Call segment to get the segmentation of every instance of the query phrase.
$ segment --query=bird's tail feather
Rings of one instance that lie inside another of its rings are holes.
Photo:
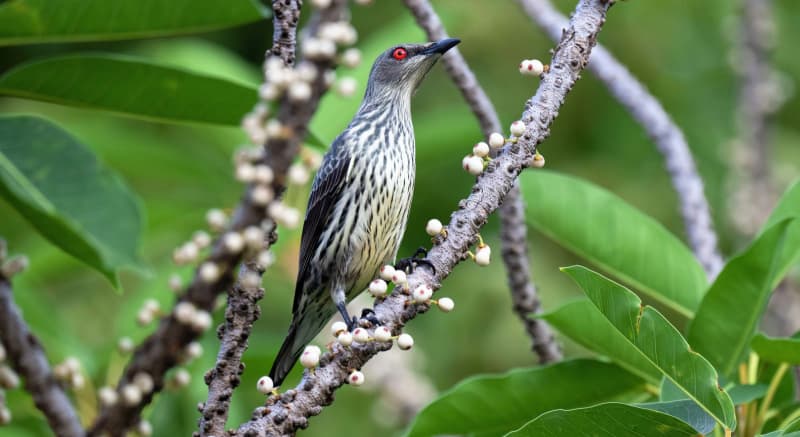
[[[305,345],[304,343],[299,343],[297,335],[297,325],[293,322],[271,368],[269,374],[275,386],[280,386],[299,358]]]

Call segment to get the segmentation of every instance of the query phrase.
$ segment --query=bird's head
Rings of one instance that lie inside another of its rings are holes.
[[[461,41],[454,37],[424,44],[402,44],[394,46],[379,55],[373,65],[370,75],[366,95],[370,97],[376,97],[396,95],[411,95],[421,83],[427,73],[442,55]]]

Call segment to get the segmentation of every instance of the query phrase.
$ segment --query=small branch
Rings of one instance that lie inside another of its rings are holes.
[[[606,86],[615,98],[630,112],[633,117],[646,131],[655,143],[658,150],[664,157],[666,167],[679,200],[684,224],[692,250],[704,269],[708,277],[713,280],[722,268],[723,262],[717,246],[717,236],[713,226],[709,205],[704,193],[703,183],[683,133],[670,117],[655,97],[608,51],[599,45],[594,51],[588,67]],[[548,0],[518,0],[525,12],[554,40],[561,38],[562,30],[567,24],[567,19],[556,10]]]
[[[244,285],[240,279],[228,293],[227,305],[224,324],[219,327],[217,334],[221,342],[215,366],[206,373],[205,380],[209,388],[208,398],[202,405],[202,414],[199,424],[200,436],[220,436],[224,434],[233,391],[239,384],[244,368],[241,358],[248,346],[248,341],[254,322],[259,318],[261,313],[258,303],[264,296],[264,290],[258,286]],[[260,279],[264,271],[251,263],[244,263],[240,270],[239,278],[254,275]]]
[[[557,361],[563,357],[549,325],[544,320],[532,318],[532,314],[539,312],[541,305],[537,290],[531,279],[527,242],[527,229],[524,217],[524,204],[518,185],[514,184],[500,207],[502,255],[514,304],[513,309],[525,326],[526,330],[533,342],[533,349],[542,364]],[[491,133],[503,131],[499,118],[493,105],[458,49],[454,47],[442,59],[445,69],[464,97],[479,122],[484,137],[488,138]],[[414,16],[419,26],[424,29],[429,39],[435,41],[449,37],[441,21],[428,0],[403,0]]]
[[[13,299],[13,293],[10,281],[0,275],[0,338],[14,370],[23,377],[25,389],[32,395],[35,405],[44,414],[54,434],[60,437],[84,436],[84,432],[76,413],[68,397],[53,375],[44,351],[38,339],[29,329]]]
[[[527,126],[526,131],[515,144],[508,144],[500,155],[492,161],[473,187],[470,195],[459,203],[459,209],[452,214],[446,238],[440,237],[428,254],[428,258],[435,266],[436,274],[421,266],[407,277],[410,289],[425,284],[437,289],[458,263],[465,258],[470,246],[476,241],[478,232],[512,188],[520,172],[532,161],[537,145],[549,136],[549,129],[569,91],[575,83],[586,64],[611,2],[600,0],[580,0],[571,20],[570,25],[554,52],[549,72],[544,74],[537,92],[526,104],[522,119]],[[365,344],[355,343],[349,348],[333,343],[331,353],[326,353],[313,373],[307,370],[298,386],[278,396],[269,398],[265,406],[255,409],[251,420],[238,428],[236,435],[286,435],[307,427],[309,417],[319,414],[323,407],[332,404],[334,391],[344,383],[351,370],[361,368],[372,356],[391,347],[391,343],[369,342]],[[408,297],[397,287],[390,296],[376,302],[374,312],[379,321],[394,333],[398,333],[406,322],[429,309],[427,304],[408,304]]]
[[[248,347],[248,341],[253,325],[260,316],[261,312],[258,303],[264,296],[264,290],[256,284],[245,283],[248,279],[252,282],[261,280],[264,270],[253,262],[246,262],[241,265],[238,280],[229,291],[224,324],[216,331],[221,343],[214,368],[205,373],[205,381],[209,389],[207,399],[202,405],[199,423],[199,435],[204,436],[221,436],[225,431],[233,391],[238,387],[244,368],[241,358]],[[302,0],[274,0],[272,4],[274,32],[273,37],[273,47],[269,53],[280,58],[287,67],[293,66],[296,55],[296,36]],[[273,231],[269,233],[263,249],[268,249],[278,237]],[[270,220],[273,230],[275,224]]]
[[[186,345],[198,338],[201,333],[179,322],[172,313],[161,319],[158,328],[136,350],[117,387],[118,393],[125,386],[132,382],[135,375],[142,373],[150,375],[154,383],[154,391],[143,396],[141,402],[131,405],[120,402],[103,409],[89,432],[90,437],[105,433],[114,436],[120,436],[137,424],[142,410],[163,387],[165,373],[178,362]],[[307,126],[328,86],[324,72],[333,69],[334,63],[333,59],[318,59],[311,61],[319,73],[310,84],[312,91],[310,99],[302,101],[293,101],[284,96],[278,104],[280,108],[276,118],[282,127],[282,134],[269,138],[264,146],[266,155],[263,160],[274,172],[274,181],[270,186],[278,199],[285,189],[287,171],[299,150],[301,142],[307,133]],[[220,273],[218,280],[208,282],[203,280],[198,271],[184,294],[178,298],[178,302],[189,302],[199,309],[211,312],[217,297],[221,292],[231,289],[234,283],[234,270],[242,258],[242,253],[232,253],[226,250],[220,238],[213,243],[211,253],[204,262],[212,262],[218,266]],[[239,232],[250,226],[259,226],[267,217],[267,208],[254,204],[250,196],[254,186],[250,185],[234,213],[228,230]],[[346,11],[346,0],[334,0],[329,7],[318,12],[312,22],[313,32],[320,23],[338,21],[344,18]]]
[[[282,59],[287,66],[293,66],[296,55],[296,31],[299,20],[302,3],[302,0],[273,0],[272,3],[274,32],[273,33],[273,44],[269,53]]]

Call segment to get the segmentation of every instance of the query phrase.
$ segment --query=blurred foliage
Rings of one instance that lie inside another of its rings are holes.
[[[32,267],[15,280],[15,298],[55,363],[72,354],[81,360],[96,387],[112,381],[126,361],[115,350],[119,336],[141,340],[153,329],[137,327],[134,316],[145,299],[154,297],[167,308],[174,299],[165,283],[175,270],[188,278],[191,269],[170,264],[171,250],[203,226],[206,209],[233,206],[243,190],[232,178],[231,154],[246,140],[239,128],[165,124],[129,119],[105,113],[2,97],[0,113],[36,113],[53,120],[91,148],[106,165],[116,170],[140,197],[147,216],[141,251],[152,275],[122,272],[123,295],[110,292],[111,285],[100,275],[47,242],[4,201],[0,201],[1,232],[13,252],[28,254]],[[600,39],[657,96],[685,133],[703,175],[725,255],[736,253],[746,241],[733,236],[726,214],[732,152],[728,144],[735,135],[736,65],[743,61],[731,57],[732,39],[737,32],[736,1],[708,0],[701,2],[622,1],[612,9]],[[646,134],[588,72],[573,90],[541,149],[551,169],[581,177],[608,189],[660,222],[682,240],[684,235],[676,200],[660,157]],[[445,315],[434,311],[413,322],[407,330],[416,337],[415,354],[424,359],[419,369],[441,391],[476,373],[499,372],[537,362],[521,324],[511,312],[511,303],[498,255],[492,265],[482,269],[470,262],[458,267],[440,292],[457,300],[456,312]],[[447,218],[474,180],[460,169],[460,160],[480,137],[478,125],[441,68],[435,68],[419,91],[413,104],[418,153],[415,198],[401,256],[430,243],[423,226],[430,217]],[[450,34],[462,38],[461,50],[495,104],[504,124],[516,119],[538,82],[515,71],[522,58],[547,59],[552,44],[521,12],[514,2],[434,1]],[[44,44],[0,48],[0,74],[26,61],[87,51],[134,55],[251,85],[258,83],[263,54],[271,42],[271,22],[264,20],[239,27],[195,36],[106,43]],[[262,317],[250,339],[242,385],[233,398],[230,426],[245,421],[262,398],[254,389],[257,378],[266,373],[288,327],[300,231],[281,231],[276,251],[279,263],[266,274]],[[800,67],[795,47],[800,38],[800,2],[775,2],[777,23],[775,67],[785,75],[787,101],[776,117],[773,166],[784,187],[800,173],[800,103],[794,94]],[[424,39],[400,2],[376,1],[372,6],[352,8],[366,63],[352,72],[340,71],[339,75],[354,75],[363,87],[373,54],[393,43]],[[162,394],[146,411],[159,435],[186,435],[196,427],[195,403],[206,398],[202,374],[212,366],[218,340],[209,334],[202,341],[206,354],[187,368],[195,378],[187,390]],[[373,413],[376,394],[344,386],[333,405],[324,411],[301,436],[329,435],[332,429],[363,436],[402,429],[389,418]],[[545,309],[553,309],[580,293],[557,267],[577,263],[581,259],[534,231],[531,235],[531,264]],[[14,389],[6,393],[15,418],[3,436],[47,435],[46,426],[27,393]],[[326,97],[312,126],[321,138],[329,140],[345,126],[358,104],[358,98]],[[285,197],[298,208],[304,206],[308,188],[291,188]],[[482,235],[498,249],[497,219],[493,217]],[[565,346],[568,357],[587,355],[587,351],[569,341]],[[556,5],[567,14],[575,0],[559,0]],[[125,80],[117,84],[124,93]]]

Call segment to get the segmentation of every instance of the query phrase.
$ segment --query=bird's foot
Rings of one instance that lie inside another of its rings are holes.
[[[375,314],[374,310],[370,308],[364,308],[362,311],[361,318],[366,320],[370,322],[373,326],[379,326],[383,324],[380,322]]]
[[[427,259],[427,250],[423,247],[419,247],[411,257],[400,259],[395,266],[395,269],[403,271],[408,274],[413,273],[414,269],[419,266],[422,265],[429,267],[434,274],[436,273],[435,267],[431,261]]]

